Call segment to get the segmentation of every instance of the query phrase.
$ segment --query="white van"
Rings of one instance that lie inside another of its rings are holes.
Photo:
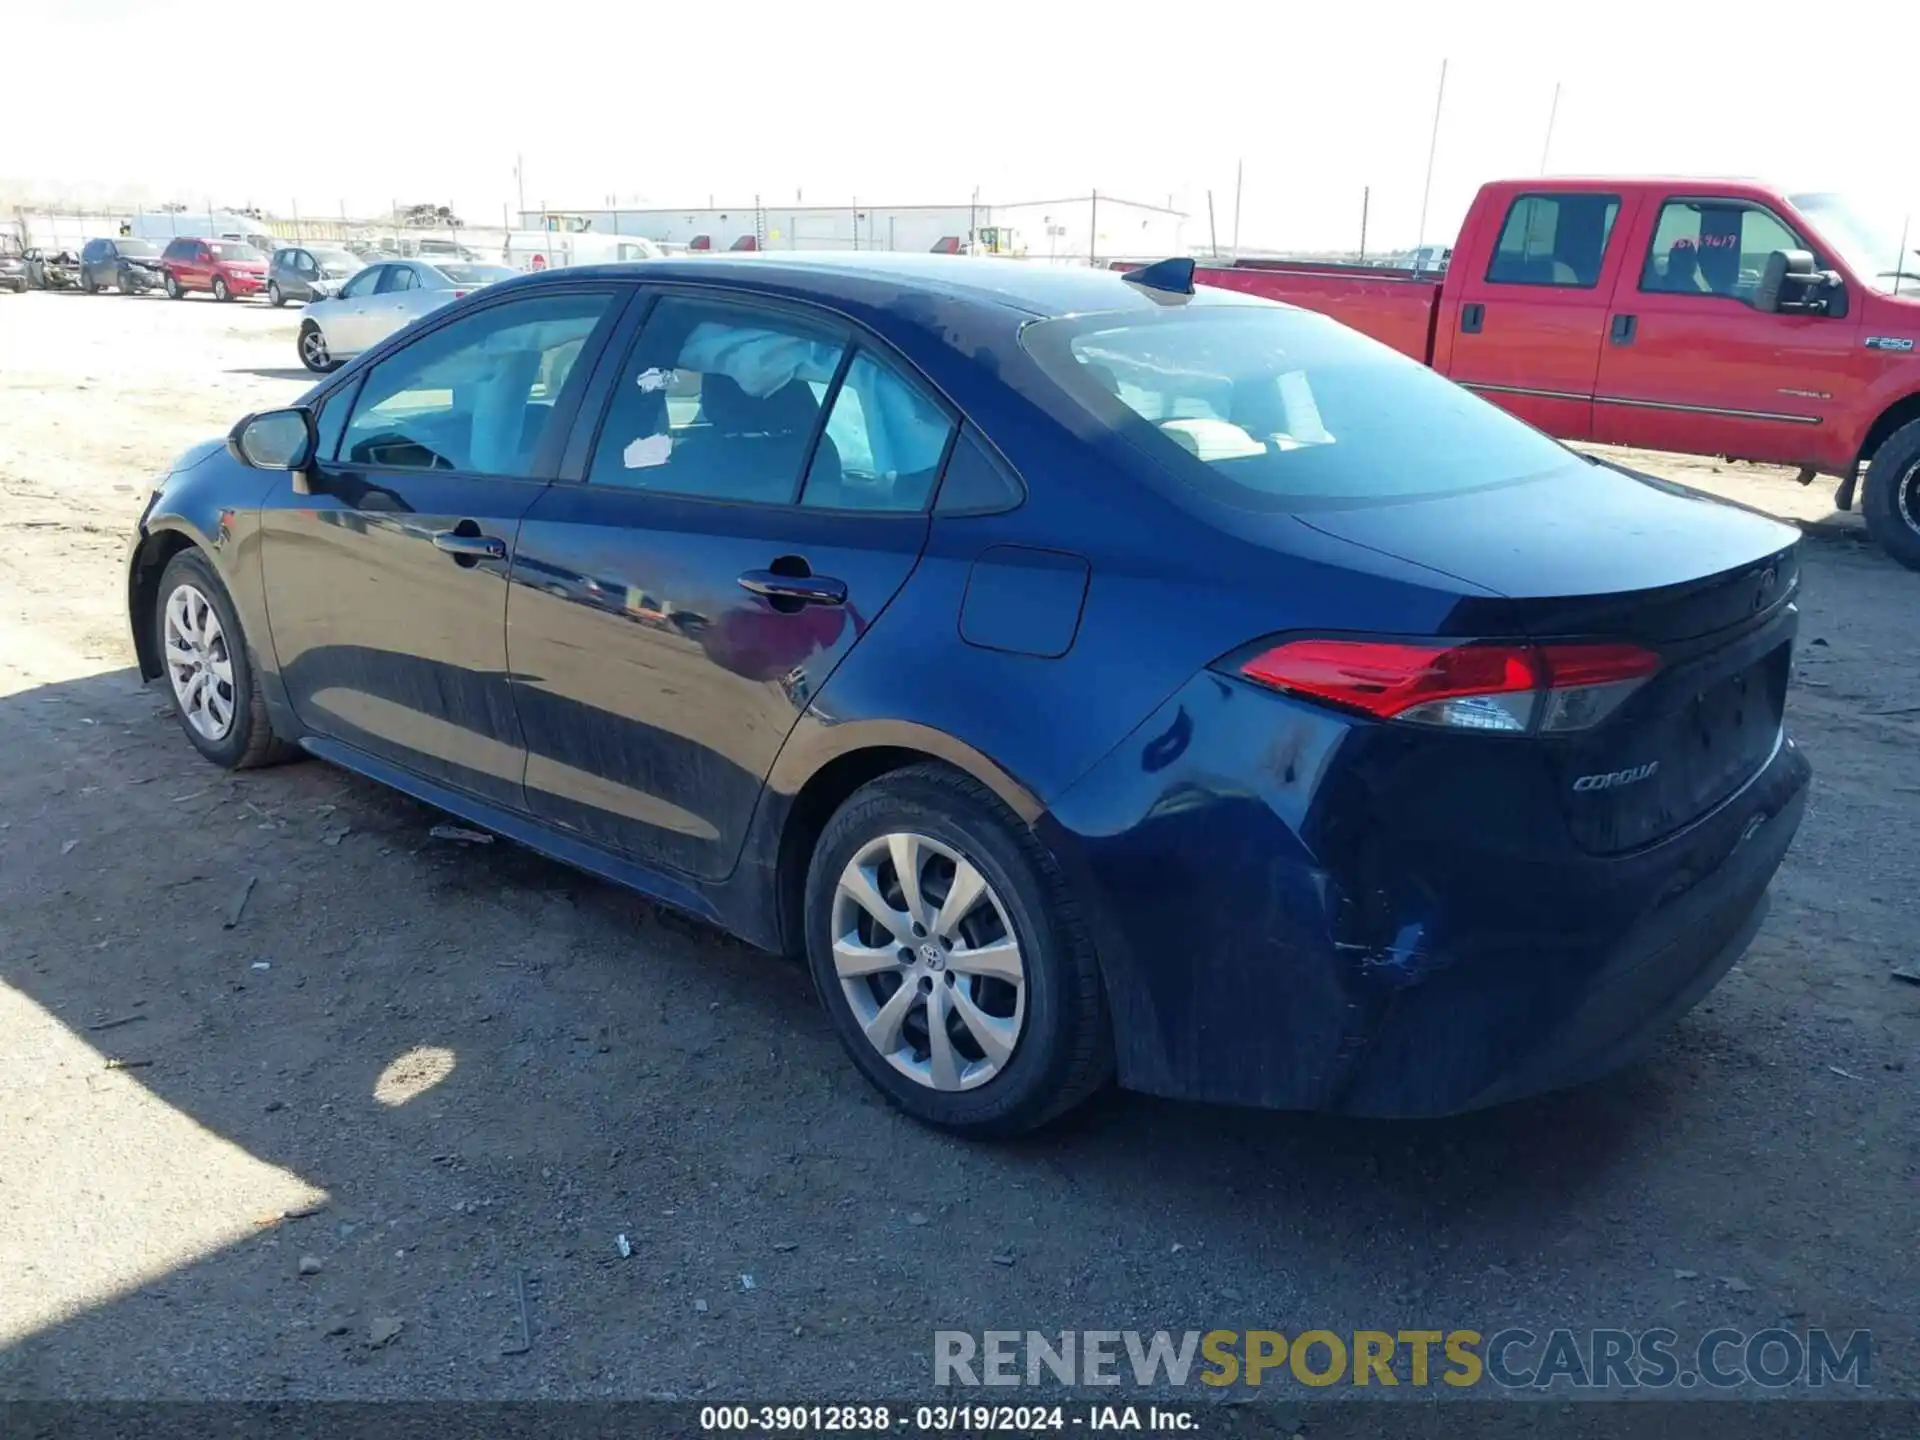
[[[502,263],[524,271],[536,271],[578,265],[598,264],[661,258],[664,253],[656,242],[640,236],[540,231],[509,232],[502,254]]]

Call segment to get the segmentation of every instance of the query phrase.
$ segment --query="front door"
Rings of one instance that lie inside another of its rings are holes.
[[[1808,312],[1766,313],[1753,306],[1761,275],[1771,251],[1809,248],[1780,216],[1756,201],[1731,197],[1668,197],[1637,230],[1632,258],[1616,284],[1597,388],[1595,438],[1609,443],[1783,463],[1840,462],[1845,448],[1833,427],[1848,398],[1838,382],[1852,364],[1859,317]]]
[[[1622,203],[1618,194],[1548,190],[1517,195],[1507,210],[1490,257],[1456,255],[1447,285],[1458,288],[1458,305],[1443,308],[1439,323],[1453,326],[1448,376],[1559,438],[1578,440],[1590,437],[1595,376],[1606,318],[1605,298],[1621,247],[1613,241]]]
[[[329,347],[336,356],[352,356],[369,347],[376,332],[373,320],[373,306],[383,303],[375,292],[391,265],[376,265],[360,271],[342,289],[336,300],[328,305],[325,316],[326,337]]]
[[[798,311],[669,296],[657,302],[612,382],[582,484],[558,483],[542,494],[523,522],[506,617],[516,702],[528,748],[528,808],[599,843],[682,873],[713,879],[731,873],[765,779],[797,718],[913,570],[928,532],[927,503],[953,428],[949,417],[905,371],[831,322]]]
[[[290,704],[305,727],[493,803],[519,806],[524,753],[506,677],[505,587],[520,521],[550,475],[570,404],[572,364],[611,312],[612,289],[551,291],[487,306],[423,334],[329,398],[321,414],[322,456],[309,473],[310,495],[282,494],[263,513],[263,571],[274,647]]]

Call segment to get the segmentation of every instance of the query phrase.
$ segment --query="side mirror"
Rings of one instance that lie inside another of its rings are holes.
[[[317,441],[312,413],[304,408],[295,407],[250,415],[237,422],[228,435],[229,450],[244,464],[253,469],[292,471],[294,493],[308,494],[306,471],[314,459]]]
[[[1835,271],[1817,269],[1814,254],[1803,250],[1770,252],[1754,295],[1754,308],[1765,313],[1788,311],[1810,311],[1842,316],[1846,314],[1846,298],[1842,279]]]

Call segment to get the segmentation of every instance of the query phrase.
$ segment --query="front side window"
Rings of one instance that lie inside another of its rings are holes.
[[[370,267],[354,277],[340,292],[343,299],[357,299],[372,294],[390,267],[381,265]]]
[[[378,293],[383,294],[404,292],[416,288],[416,279],[411,265],[397,264],[388,266],[378,286]]]
[[[82,257],[84,261],[96,261],[107,258],[111,251],[110,242],[97,240],[87,243],[83,250]]]
[[[659,301],[635,344],[606,413],[589,474],[590,482],[707,499],[783,504],[794,501],[819,422],[823,395],[838,374],[847,344],[844,334],[783,312],[671,297]]]
[[[1244,509],[1286,512],[1471,491],[1568,468],[1573,458],[1562,446],[1429,369],[1318,314],[1272,306],[1221,304],[1139,315],[1132,312],[1036,322],[1022,331],[1022,342],[1049,376],[1097,421],[1122,435],[1170,474],[1217,501]]]
[[[612,304],[607,293],[571,293],[522,299],[472,313],[420,337],[371,369],[361,388],[338,451],[341,464],[391,470],[438,470],[528,479],[559,396],[551,386],[555,356],[577,353]]]
[[[1618,197],[1583,193],[1553,193],[1517,196],[1509,210],[1486,276],[1488,283],[1548,286],[1567,288],[1592,288],[1597,284],[1620,203]]]
[[[804,507],[899,512],[924,510],[955,427],[945,412],[922,390],[865,350],[857,352],[832,400],[822,440],[813,456],[800,497]],[[826,384],[815,383],[816,392],[824,399]]]
[[[1662,207],[1642,272],[1640,290],[1650,292],[1720,296],[1751,305],[1771,252],[1807,248],[1777,217],[1759,206],[1735,200],[1671,200]]]

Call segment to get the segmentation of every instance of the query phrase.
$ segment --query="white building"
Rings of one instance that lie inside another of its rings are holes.
[[[527,211],[520,218],[524,228],[639,236],[671,248],[701,251],[753,250],[889,250],[919,252],[966,249],[970,235],[993,230],[992,211],[984,206],[748,205],[744,206],[676,209],[612,209]]]

